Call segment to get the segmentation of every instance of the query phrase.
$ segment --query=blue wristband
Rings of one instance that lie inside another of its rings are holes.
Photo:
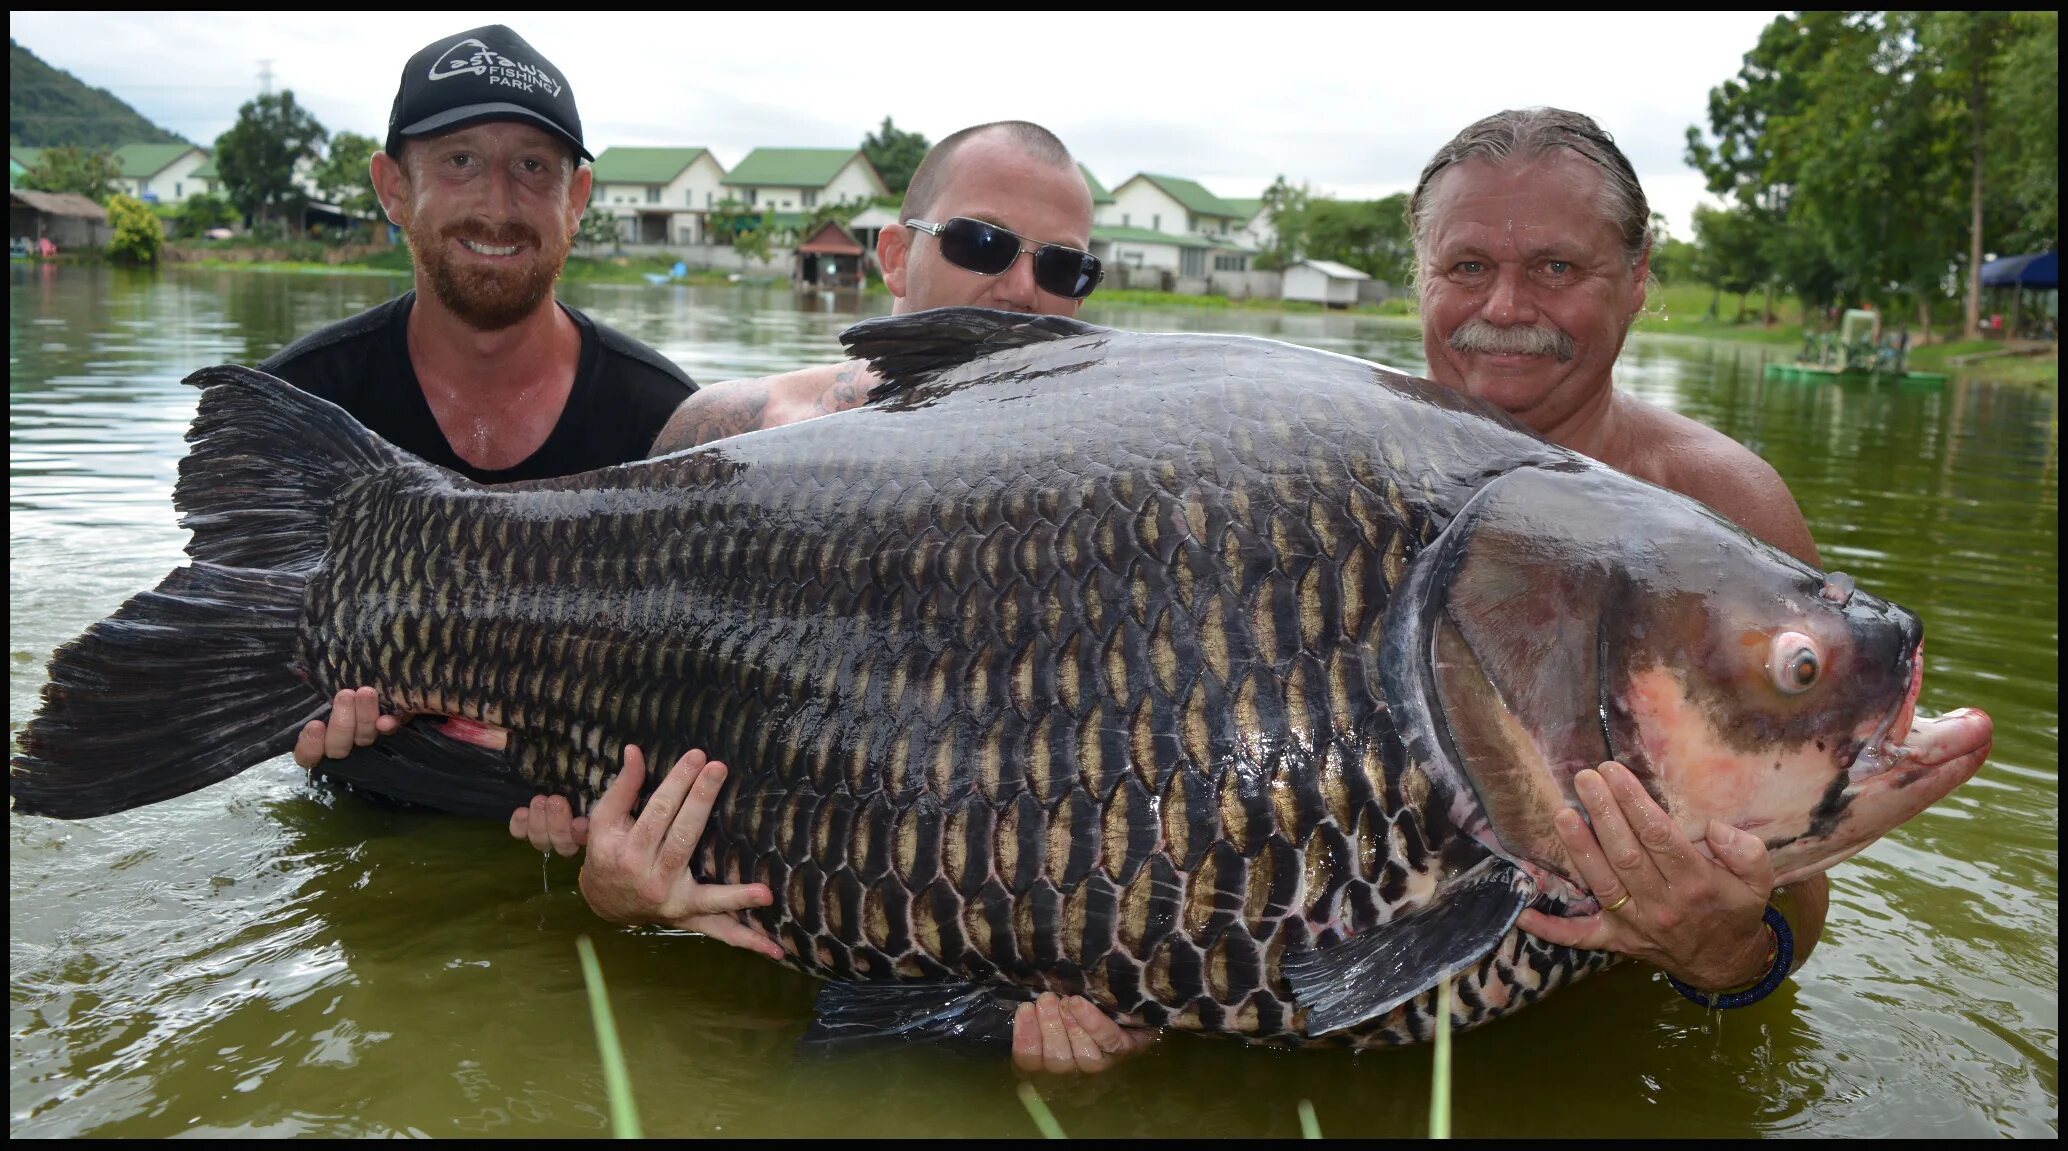
[[[1673,989],[1689,1000],[1713,1009],[1733,1009],[1756,1003],[1776,990],[1789,974],[1793,959],[1793,942],[1792,933],[1784,916],[1770,902],[1763,913],[1763,921],[1772,932],[1777,946],[1772,966],[1758,984],[1746,990],[1726,993],[1703,992],[1670,975],[1668,980]]]

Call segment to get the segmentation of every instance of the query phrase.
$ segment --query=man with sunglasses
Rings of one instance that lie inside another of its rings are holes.
[[[1071,316],[1102,279],[1101,263],[1088,252],[1093,210],[1090,192],[1067,149],[1048,131],[1031,123],[1007,120],[954,132],[929,151],[908,186],[901,212],[904,227],[884,229],[876,248],[895,315],[956,304],[1028,313]],[[512,814],[510,833],[540,849],[571,855],[586,844],[588,854],[578,884],[593,910],[606,919],[625,924],[660,924],[698,931],[746,949],[780,958],[776,942],[734,916],[741,888],[698,885],[687,866],[726,770],[694,750],[683,757],[635,819],[631,812],[644,776],[644,762],[634,754],[589,817],[574,818],[564,797],[540,797]],[[848,360],[764,378],[730,381],[706,387],[681,404],[653,444],[652,455],[671,453],[749,431],[774,427],[858,406],[878,380],[864,363]],[[1014,1024],[1013,1061],[1022,1071],[1096,1071],[1153,1041],[1153,1032],[1123,1028],[1084,999],[1046,994],[1020,1008]],[[746,885],[750,906],[770,902],[762,885]]]

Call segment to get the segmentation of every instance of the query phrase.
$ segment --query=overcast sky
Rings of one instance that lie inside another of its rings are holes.
[[[934,141],[968,124],[1013,117],[1047,125],[1111,188],[1140,170],[1193,178],[1221,196],[1258,196],[1277,173],[1342,198],[1366,198],[1409,189],[1432,152],[1467,123],[1502,108],[1547,104],[1590,113],[1618,140],[1675,236],[1688,237],[1691,207],[1705,198],[1701,180],[1683,161],[1685,128],[1705,122],[1708,89],[1733,76],[1773,13],[1351,15],[1267,13],[1062,14],[842,12],[800,15],[781,8],[680,14],[452,12],[373,13],[330,7],[289,13],[11,13],[11,37],[48,63],[125,100],[154,122],[206,147],[233,123],[239,104],[259,91],[261,61],[269,61],[275,89],[290,88],[326,127],[381,138],[403,62],[424,44],[487,23],[507,22],[564,72],[577,99],[591,152],[613,145],[701,145],[730,168],[755,146],[853,147],[886,116]]]

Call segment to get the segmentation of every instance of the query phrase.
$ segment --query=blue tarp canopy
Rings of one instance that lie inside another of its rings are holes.
[[[2058,289],[2058,254],[2053,252],[2002,258],[1985,263],[1981,270],[1981,283],[1985,286],[2013,286],[2042,289]]]

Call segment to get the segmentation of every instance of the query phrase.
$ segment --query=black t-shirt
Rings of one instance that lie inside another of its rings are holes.
[[[642,459],[678,404],[697,387],[678,366],[651,348],[563,304],[557,304],[580,328],[581,345],[575,378],[562,415],[547,439],[531,456],[509,469],[485,470],[466,463],[452,449],[429,406],[408,354],[406,322],[416,294],[412,292],[305,336],[263,361],[258,368],[342,407],[372,431],[406,451],[479,482],[494,483],[553,478]]]

